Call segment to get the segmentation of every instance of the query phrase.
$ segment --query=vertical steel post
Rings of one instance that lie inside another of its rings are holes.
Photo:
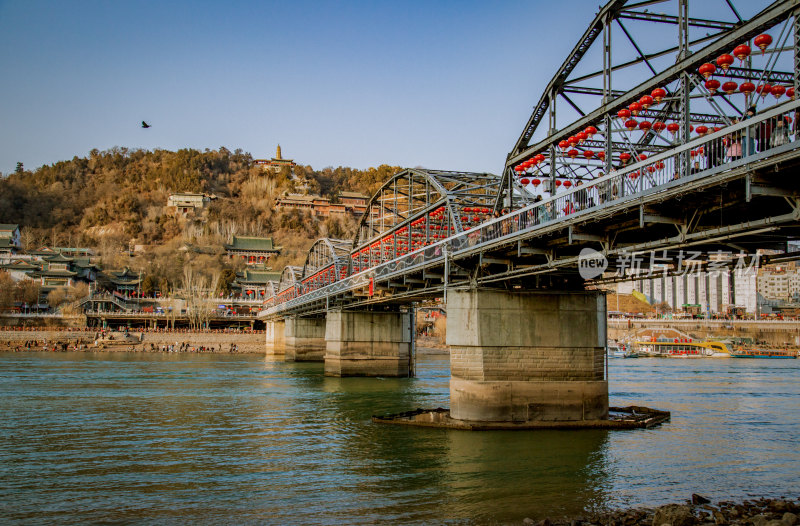
[[[602,104],[605,105],[611,101],[612,79],[611,31],[611,24],[613,19],[609,15],[604,22],[603,35],[603,99]],[[611,133],[612,125],[612,117],[607,113],[604,117],[605,137],[605,175],[609,174],[613,165],[612,148],[612,137]]]
[[[793,78],[793,86],[797,97],[800,90],[800,8],[797,8],[794,13],[793,18],[793,33],[794,39],[793,43],[794,47],[793,52],[794,65]]]
[[[686,144],[690,139],[690,91],[691,91],[689,74],[685,72],[681,74],[679,93],[680,101],[681,127],[680,144]],[[688,18],[688,0],[679,0],[679,45],[678,60],[683,60],[691,53],[689,49]],[[681,177],[689,176],[690,172],[690,156],[688,152],[685,152],[680,155],[676,169]]]
[[[555,184],[557,172],[556,159],[556,154],[555,145],[551,143],[550,148],[550,186],[549,190],[551,196],[555,194],[557,188]],[[549,124],[548,135],[552,136],[556,131],[556,95],[554,90],[549,93]]]

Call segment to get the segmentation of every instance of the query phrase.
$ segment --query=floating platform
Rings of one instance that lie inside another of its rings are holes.
[[[385,424],[426,427],[457,429],[478,431],[485,430],[523,430],[546,429],[629,429],[650,428],[661,424],[670,420],[671,412],[639,406],[630,406],[626,407],[609,407],[609,419],[601,420],[563,421],[494,422],[480,421],[468,421],[451,419],[449,409],[439,408],[427,410],[421,409],[390,415],[372,417],[373,422]]]

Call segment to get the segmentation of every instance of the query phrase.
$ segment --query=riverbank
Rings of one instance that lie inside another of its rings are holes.
[[[692,526],[696,525],[711,526],[741,525],[754,526],[797,526],[799,522],[800,506],[797,501],[778,499],[770,499],[744,500],[740,502],[724,501],[713,504],[707,499],[699,495],[692,495],[692,499],[685,504],[671,504],[655,508],[634,508],[572,518],[553,519],[547,518],[537,521],[527,517],[521,522],[526,525],[547,526],[670,526]]]
[[[118,336],[122,333],[115,333],[115,339],[99,338],[97,331],[34,330],[22,331],[7,331],[0,331],[0,351],[80,351],[165,352],[212,352],[265,353],[265,335],[261,332],[139,332],[129,332],[130,338],[124,341]]]

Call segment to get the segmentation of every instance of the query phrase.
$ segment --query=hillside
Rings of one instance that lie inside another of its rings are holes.
[[[268,172],[253,164],[251,155],[240,150],[232,152],[224,148],[203,151],[184,149],[175,152],[164,150],[133,150],[116,147],[106,151],[93,150],[87,155],[29,171],[22,168],[0,179],[0,223],[17,223],[22,229],[23,248],[32,249],[42,246],[81,246],[93,248],[106,268],[130,267],[166,289],[178,287],[186,264],[206,273],[224,272],[229,277],[237,264],[223,257],[222,246],[234,235],[270,236],[285,250],[269,264],[278,271],[286,264],[302,264],[307,250],[321,236],[349,237],[356,228],[356,219],[318,219],[298,210],[284,211],[275,208],[275,200],[286,192],[294,192],[296,184],[303,182],[311,193],[318,193],[335,201],[338,191],[356,190],[369,195],[400,168],[383,165],[365,170],[329,167],[318,171],[309,166],[296,166],[292,175],[287,167],[278,173]],[[175,192],[194,192],[217,196],[207,208],[197,213],[177,214],[166,206],[169,195]]]

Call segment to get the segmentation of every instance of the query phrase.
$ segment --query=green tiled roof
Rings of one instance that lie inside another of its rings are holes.
[[[36,270],[40,270],[40,267],[37,266],[22,260],[18,260],[4,265],[0,265],[0,267],[10,270],[18,270],[25,271]]]
[[[47,256],[42,258],[49,262],[62,263],[68,263],[73,261],[72,258],[67,257],[60,253],[51,256]]]
[[[8,238],[0,237],[0,248],[17,248],[15,244],[13,244],[10,238]]]
[[[61,269],[56,270],[50,270],[38,272],[37,275],[48,277],[74,277],[78,273],[67,270]]]
[[[13,231],[18,228],[18,224],[0,224],[0,231]]]
[[[242,273],[241,277],[237,277],[237,282],[242,283],[252,283],[265,284],[271,281],[280,281],[281,272],[259,271],[255,271],[247,269]]]
[[[266,238],[246,236],[233,236],[233,240],[231,244],[225,246],[226,249],[231,250],[270,251],[279,251],[281,247],[274,247],[272,238]]]

